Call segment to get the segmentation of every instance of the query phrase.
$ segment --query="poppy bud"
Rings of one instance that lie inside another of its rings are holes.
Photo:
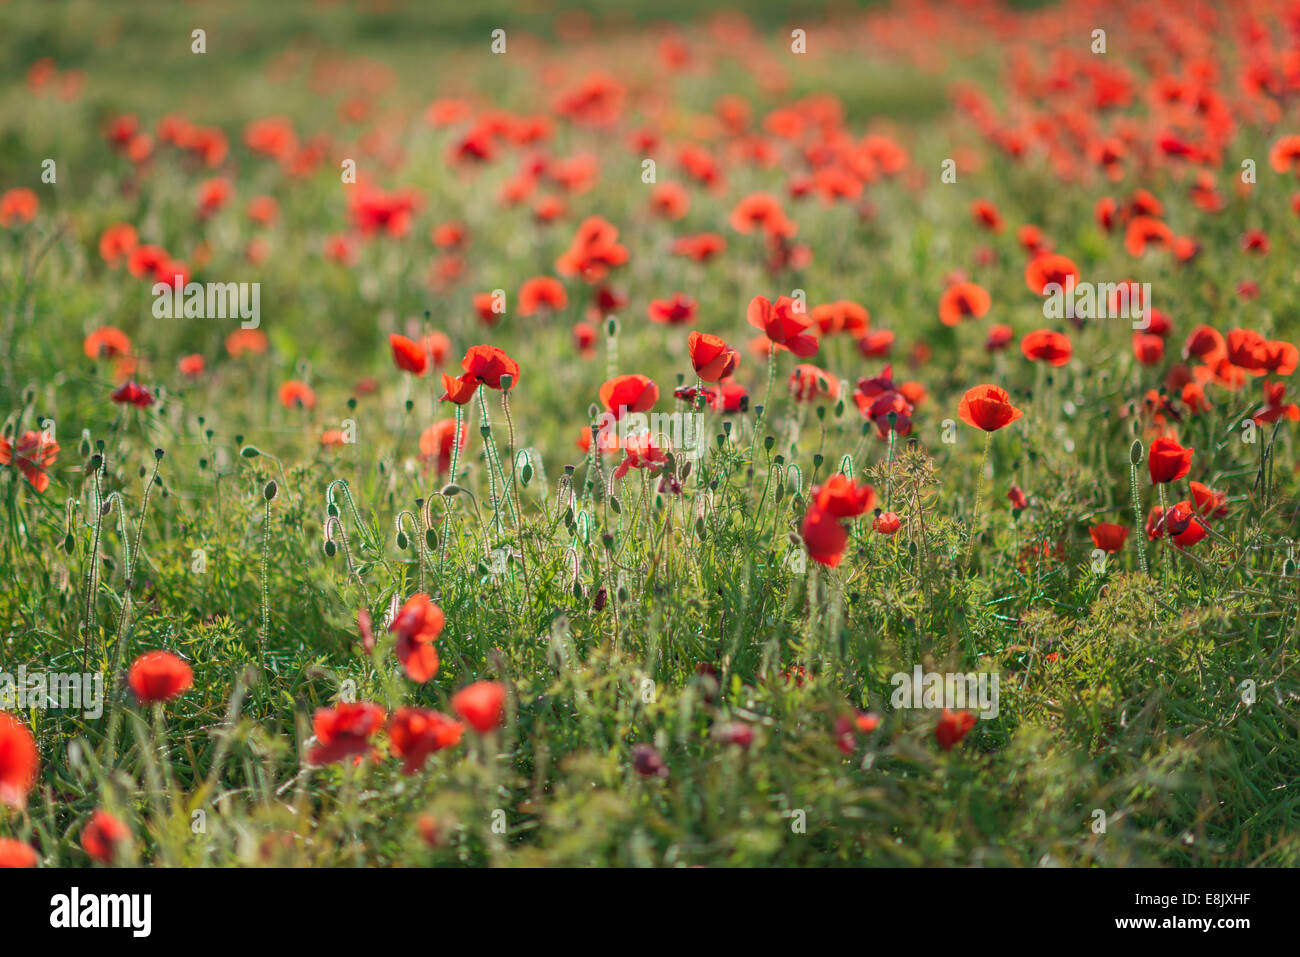
[[[1132,465],[1136,466],[1142,463],[1144,451],[1141,440],[1134,440],[1131,446],[1129,458]]]
[[[408,543],[407,536],[401,531],[399,531],[396,536],[396,543],[399,550],[406,550]]]
[[[266,483],[263,490],[263,494],[265,499],[268,503],[274,500],[278,491],[278,485],[272,480]]]
[[[428,528],[425,533],[426,546],[431,550],[436,549],[438,545],[438,538],[435,530],[431,528]]]
[[[458,494],[461,490],[457,485],[449,483],[440,490],[440,494],[445,497],[453,497]]]
[[[244,446],[240,451],[240,455],[245,458],[252,459],[258,457],[260,454],[260,450],[250,445],[251,446]]]

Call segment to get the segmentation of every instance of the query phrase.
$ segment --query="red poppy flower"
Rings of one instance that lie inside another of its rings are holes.
[[[141,654],[131,665],[128,674],[128,684],[139,701],[144,704],[163,702],[176,698],[193,685],[193,673],[189,664],[174,654],[163,650],[155,650]]]
[[[1268,342],[1261,334],[1253,330],[1234,329],[1229,331],[1226,340],[1226,354],[1229,362],[1251,375],[1265,375]]]
[[[8,806],[21,810],[26,807],[27,796],[35,784],[39,763],[35,739],[25,725],[8,713],[0,711],[0,806]]]
[[[428,367],[429,357],[423,347],[408,337],[397,334],[390,334],[389,340],[394,361],[399,369],[413,374],[418,377],[423,376]]]
[[[972,203],[971,208],[972,217],[976,225],[996,234],[1004,229],[1004,222],[1001,214],[997,208],[992,202],[982,199],[977,199]]]
[[[1266,405],[1255,413],[1253,418],[1256,423],[1261,425],[1274,422],[1281,418],[1293,421],[1300,420],[1300,407],[1293,403],[1284,403],[1285,383],[1266,381],[1263,384],[1265,395]]]
[[[622,450],[616,430],[601,430],[597,433],[599,437],[600,453],[607,455],[619,454]],[[578,439],[576,443],[579,449],[585,453],[590,452],[592,443],[592,430],[590,426],[584,426],[580,431]]]
[[[816,306],[810,316],[822,335],[846,334],[856,338],[866,335],[870,324],[870,314],[866,308],[855,302],[848,300],[840,300]]]
[[[504,720],[504,708],[507,689],[501,683],[492,681],[478,681],[460,690],[452,698],[452,708],[459,717],[480,733],[487,733],[501,726]]]
[[[584,359],[589,359],[594,357],[596,353],[595,346],[598,334],[596,328],[589,323],[580,321],[574,324],[572,328],[572,334],[575,347]]]
[[[1096,547],[1108,553],[1113,553],[1122,549],[1131,529],[1123,525],[1112,523],[1101,523],[1090,528],[1090,535]]]
[[[873,487],[868,484],[856,485],[853,480],[841,473],[836,473],[825,484],[813,487],[810,493],[811,499],[818,508],[837,518],[850,518],[862,515],[874,508],[875,496]]]
[[[204,357],[200,354],[195,353],[182,357],[178,362],[178,368],[180,372],[188,378],[194,379],[202,374],[206,365]]]
[[[435,465],[436,474],[440,476],[449,471],[454,434],[456,430],[455,419],[443,419],[433,424],[420,435],[419,446],[422,459]],[[466,448],[467,436],[466,427],[462,424],[459,433],[459,448],[462,452]]]
[[[1224,517],[1229,513],[1225,504],[1226,500],[1226,493],[1211,489],[1202,483],[1195,481],[1190,481],[1190,486],[1198,513],[1206,517]]]
[[[1062,333],[1051,330],[1036,330],[1025,335],[1020,342],[1022,354],[1032,361],[1044,361],[1053,366],[1064,366],[1069,360],[1072,353],[1072,345],[1068,337]]]
[[[133,381],[128,381],[111,393],[112,401],[122,404],[130,404],[142,408],[152,405],[155,397],[149,392]]]
[[[518,384],[520,372],[519,364],[498,347],[487,345],[477,345],[470,348],[462,361],[461,365],[467,376],[493,389],[502,390],[502,375],[511,375],[511,388]]]
[[[228,201],[233,192],[233,187],[229,180],[223,177],[215,177],[200,184],[197,196],[197,212],[200,217],[208,217],[223,207]]]
[[[556,269],[562,275],[576,275],[588,282],[597,282],[605,278],[609,270],[625,264],[628,259],[628,249],[617,242],[619,230],[601,216],[591,216],[580,224],[570,247],[556,262]]]
[[[689,195],[680,183],[672,182],[664,182],[656,185],[651,192],[650,205],[655,214],[667,220],[673,221],[681,219],[689,211],[690,205]]]
[[[35,868],[38,862],[38,856],[35,850],[29,845],[23,842],[9,838],[0,838],[0,869]]]
[[[674,241],[671,250],[673,254],[683,256],[701,262],[706,262],[725,251],[727,244],[725,238],[715,233],[706,233],[697,235],[681,237]]]
[[[1012,328],[1004,324],[996,324],[990,328],[985,343],[985,351],[992,352],[1005,348],[1011,341],[1014,335]]]
[[[1077,266],[1067,257],[1057,254],[1045,254],[1032,259],[1026,267],[1025,276],[1026,283],[1030,290],[1037,294],[1043,294],[1047,286],[1054,285],[1064,289],[1070,276],[1077,285],[1080,275]]]
[[[472,399],[477,390],[480,382],[469,373],[456,378],[443,372],[442,381],[444,392],[440,399],[444,401],[450,401],[458,405],[465,405]]]
[[[60,446],[43,431],[26,430],[16,445],[0,435],[0,465],[10,466],[18,469],[24,477],[38,493],[44,493],[51,482],[47,471],[56,461]]]
[[[1271,147],[1269,153],[1269,161],[1272,168],[1275,172],[1284,173],[1295,171],[1300,174],[1300,135],[1291,134],[1280,137]]]
[[[138,234],[134,226],[128,223],[117,223],[105,229],[99,240],[99,250],[101,257],[110,268],[119,268],[138,244]]]
[[[801,535],[809,555],[816,561],[829,567],[835,567],[839,565],[848,542],[848,535],[846,530],[837,518],[829,512],[821,508],[814,502],[807,511],[801,529]]]
[[[602,403],[615,419],[620,419],[628,413],[642,413],[650,410],[659,399],[659,386],[646,376],[638,374],[627,374],[608,380],[600,387],[599,396]]]
[[[314,391],[304,382],[297,380],[290,380],[281,385],[279,392],[279,400],[284,407],[291,409],[296,407],[310,410],[314,407],[316,400]]]
[[[1164,340],[1158,335],[1139,333],[1133,333],[1132,340],[1133,352],[1139,363],[1146,365],[1156,365],[1162,361],[1164,354]]]
[[[1124,243],[1126,251],[1132,256],[1139,257],[1144,255],[1149,244],[1159,248],[1168,248],[1172,242],[1174,235],[1170,227],[1159,219],[1145,216],[1136,216],[1128,223]]]
[[[1009,489],[1007,496],[1013,508],[1022,511],[1028,508],[1029,503],[1026,494],[1018,486],[1014,485]]]
[[[402,707],[397,710],[388,725],[389,740],[395,754],[404,759],[403,774],[412,775],[423,768],[429,755],[458,744],[463,734],[464,726],[450,717],[437,711],[415,707]]]
[[[900,517],[894,511],[886,511],[877,515],[873,521],[872,526],[874,531],[887,537],[891,536],[898,532],[902,525]]]
[[[835,400],[839,393],[839,382],[826,371],[816,366],[804,363],[796,366],[789,380],[789,391],[795,400],[801,402],[811,402],[818,399]]]
[[[739,365],[740,356],[738,351],[729,347],[723,339],[717,336],[692,330],[688,338],[688,353],[697,375],[702,381],[716,383],[734,373]]]
[[[885,391],[871,397],[860,391],[854,393],[854,400],[861,414],[875,424],[879,438],[886,439],[891,429],[896,435],[905,436],[911,433],[911,417],[914,410],[913,405],[899,391]],[[890,420],[891,413],[893,418],[892,424]]]
[[[811,318],[797,309],[795,301],[782,295],[774,304],[762,296],[756,296],[747,307],[747,320],[750,325],[762,331],[773,344],[787,348],[799,357],[810,357],[818,352],[819,344],[817,337],[807,331],[812,324]]]
[[[1024,413],[1011,404],[1009,394],[1003,389],[995,385],[988,384],[975,386],[966,392],[959,404],[958,412],[962,421],[974,427],[990,432],[998,430],[1020,418]]]
[[[978,319],[987,314],[991,304],[991,298],[988,292],[976,283],[970,282],[958,282],[948,287],[942,295],[939,304],[939,316],[942,323],[948,326],[956,326],[966,319]]]
[[[657,323],[673,325],[688,323],[694,318],[696,311],[696,301],[679,292],[670,299],[659,299],[651,300],[647,310],[649,319]]]
[[[666,450],[658,446],[654,437],[647,431],[626,437],[624,445],[625,457],[613,474],[616,479],[622,479],[631,468],[652,469],[667,463]]]
[[[350,757],[357,761],[371,753],[370,738],[384,725],[385,711],[377,705],[367,702],[353,703],[342,703],[333,708],[318,708],[313,717],[313,730],[318,742],[309,753],[308,759],[311,764],[318,765],[340,762]]]
[[[394,617],[389,630],[397,635],[395,652],[410,679],[422,684],[437,674],[439,666],[439,656],[433,644],[445,625],[445,617],[440,607],[425,593],[417,593],[405,602]]]
[[[228,354],[233,358],[238,358],[247,353],[260,354],[265,354],[269,346],[269,342],[265,333],[260,330],[246,329],[239,329],[229,334],[226,338],[224,343]]]
[[[1153,540],[1161,538],[1168,532],[1176,546],[1183,548],[1191,547],[1208,535],[1206,526],[1198,516],[1191,502],[1184,500],[1170,507],[1167,513],[1161,506],[1152,507],[1145,524],[1145,531],[1148,538]]]
[[[895,335],[891,330],[871,330],[855,341],[860,353],[866,358],[880,358],[888,356],[895,340]]]
[[[564,286],[556,279],[544,275],[527,279],[522,285],[518,294],[519,304],[519,315],[527,317],[537,314],[544,309],[554,311],[563,310],[567,305],[567,293]],[[480,317],[486,319],[480,308]]]
[[[1295,372],[1300,363],[1300,349],[1290,342],[1277,340],[1266,342],[1264,347],[1263,368],[1267,373],[1282,376],[1287,376]]]
[[[768,236],[793,237],[797,231],[797,226],[786,217],[779,201],[769,193],[755,193],[742,198],[731,213],[730,224],[738,233],[747,234],[761,228]]]
[[[1162,436],[1153,441],[1148,453],[1150,477],[1153,483],[1166,483],[1175,481],[1188,474],[1194,449],[1182,447],[1176,440],[1170,437]]]
[[[103,864],[113,864],[119,851],[129,843],[131,832],[125,823],[102,809],[96,809],[81,835],[82,847],[91,858]]]
[[[0,227],[8,228],[29,223],[34,219],[39,209],[40,202],[35,192],[26,188],[14,188],[0,195]]]
[[[976,718],[970,712],[963,710],[955,712],[945,707],[935,729],[935,737],[941,748],[946,751],[951,751],[954,746],[959,743],[974,726]]]

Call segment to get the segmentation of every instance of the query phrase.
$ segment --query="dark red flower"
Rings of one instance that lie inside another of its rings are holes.
[[[153,395],[133,381],[127,381],[110,395],[113,401],[122,404],[130,404],[142,408],[152,405],[154,401]]]

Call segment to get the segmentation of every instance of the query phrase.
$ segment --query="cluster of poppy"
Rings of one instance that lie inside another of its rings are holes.
[[[459,744],[466,725],[481,734],[488,734],[503,725],[505,714],[506,689],[500,682],[480,681],[464,687],[452,697],[451,706],[459,720],[434,710],[410,706],[399,708],[390,718],[379,705],[368,702],[348,702],[315,711],[313,722],[316,743],[309,752],[310,764],[321,765],[350,761],[356,764],[374,753],[373,737],[386,727],[391,752],[403,760],[403,772],[409,775],[418,773],[432,754]]]

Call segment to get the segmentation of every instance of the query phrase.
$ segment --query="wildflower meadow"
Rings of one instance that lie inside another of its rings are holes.
[[[0,865],[34,868],[827,867],[1279,868],[1300,865],[1300,512],[1295,441],[1300,330],[1300,6],[1290,0],[778,5],[591,2],[574,6],[392,2],[175,3],[7,0],[0,21]],[[76,895],[52,906],[51,926],[79,926]]]

